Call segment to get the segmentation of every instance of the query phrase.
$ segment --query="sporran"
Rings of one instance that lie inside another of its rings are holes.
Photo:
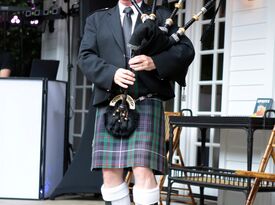
[[[106,130],[107,128],[108,133],[115,137],[122,137],[126,138],[130,136],[134,131],[138,125],[139,115],[135,108],[135,102],[133,98],[125,93],[126,94],[121,94],[116,96],[111,100],[107,109],[104,115],[105,124]]]

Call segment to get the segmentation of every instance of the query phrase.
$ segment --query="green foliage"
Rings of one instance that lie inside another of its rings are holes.
[[[4,50],[8,51],[12,54],[14,62],[15,70],[16,70],[13,76],[28,76],[30,70],[32,59],[36,58],[40,58],[41,52],[41,36],[42,32],[36,27],[32,27],[28,26],[22,22],[18,25],[14,26],[15,25],[10,24],[11,17],[15,14],[22,18],[23,16],[22,12],[6,11],[0,11],[0,50]],[[1,0],[0,3],[1,6],[10,6],[18,8],[29,9],[27,2],[27,0]]]

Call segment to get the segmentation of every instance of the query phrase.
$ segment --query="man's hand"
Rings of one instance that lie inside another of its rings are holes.
[[[156,69],[156,67],[151,57],[144,55],[139,55],[134,57],[129,60],[129,66],[135,71],[143,71],[141,70],[150,71]]]
[[[114,76],[114,82],[118,85],[123,88],[128,88],[128,85],[133,85],[135,80],[135,74],[132,72],[128,70],[121,68],[119,68],[116,72]]]

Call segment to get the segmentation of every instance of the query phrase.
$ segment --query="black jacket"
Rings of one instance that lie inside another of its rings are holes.
[[[111,96],[111,91],[114,87],[113,79],[117,68],[125,68],[124,49],[124,44],[119,12],[119,7],[116,6],[108,10],[100,11],[96,12],[87,18],[84,33],[79,52],[79,57],[78,64],[84,75],[95,85],[95,95],[93,104],[96,105],[106,102]],[[186,36],[177,44],[169,49],[151,57],[152,57],[157,69],[150,71],[142,71],[137,74],[151,93],[157,93],[162,100],[167,100],[174,97],[174,93],[171,85],[171,81],[177,81],[180,85],[185,86],[185,77],[189,66],[193,60],[194,56],[194,49],[190,40]],[[164,23],[166,18],[168,18],[170,14],[165,8],[157,8],[157,18],[160,25]],[[150,13],[151,9],[149,6],[143,3],[142,7],[143,13]],[[140,16],[136,22],[136,26],[141,23]],[[173,32],[177,30],[177,28],[173,28]]]

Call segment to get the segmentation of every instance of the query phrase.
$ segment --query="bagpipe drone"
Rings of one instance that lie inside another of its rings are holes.
[[[142,24],[138,25],[131,37],[131,38],[128,44],[134,55],[143,54],[149,55],[153,55],[163,51],[169,48],[180,41],[180,40],[185,34],[185,32],[194,22],[199,20],[200,16],[206,13],[213,6],[215,1],[211,0],[196,14],[182,27],[179,28],[176,32],[169,36],[169,30],[174,23],[174,19],[176,15],[178,10],[183,6],[184,0],[179,0],[175,5],[175,7],[169,18],[167,18],[163,26],[158,26],[156,23],[156,0],[154,0],[152,8],[151,14],[144,14],[139,7],[136,0],[131,0],[131,2],[135,7],[141,16]]]

